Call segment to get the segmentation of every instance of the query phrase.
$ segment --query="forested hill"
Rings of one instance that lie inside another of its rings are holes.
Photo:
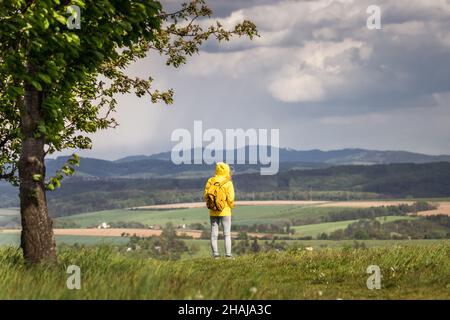
[[[339,165],[366,165],[400,163],[426,163],[450,161],[450,156],[445,155],[435,156],[402,151],[382,151],[359,149],[345,149],[328,151],[314,150],[301,151],[281,148],[279,152],[280,172],[295,169],[309,169],[322,168]],[[201,164],[191,165],[177,165],[172,162],[170,151],[149,156],[131,156],[113,161],[90,158],[81,158],[80,166],[75,175],[88,177],[113,178],[150,178],[169,177],[173,178],[207,176],[214,169],[214,165]],[[59,157],[55,159],[47,159],[46,164],[48,175],[52,175],[57,170],[67,161],[67,157]],[[260,172],[260,165],[233,165],[236,174]],[[248,147],[244,149],[234,150],[235,159],[240,159],[247,163],[249,151]],[[191,156],[194,160],[195,153],[191,149]]]
[[[258,174],[243,174],[233,177],[238,200],[259,199],[265,200],[280,199],[293,199],[334,200],[421,197],[450,197],[450,162],[424,164],[399,164],[364,166],[339,166],[320,169],[302,170],[293,170],[280,173],[274,176],[262,176]],[[76,213],[153,204],[182,202],[201,201],[203,189],[206,180],[202,177],[178,179],[171,178],[157,179],[123,179],[109,178],[87,179],[79,177],[70,179],[64,181],[61,189],[49,194],[50,211],[53,216],[67,215]]]
[[[238,199],[243,200],[309,199],[318,200],[339,200],[418,197],[450,197],[450,162],[445,162],[420,164],[358,165],[337,166],[315,169],[301,170],[295,169],[281,172],[273,176],[262,176],[258,173],[240,174],[233,177]],[[52,216],[68,215],[76,213],[153,204],[183,202],[200,201],[206,177],[200,175],[196,177],[170,178],[125,178],[81,176],[64,179],[61,188],[48,194],[50,212]],[[18,206],[18,190],[2,182],[0,186],[0,207],[9,207]],[[207,174],[213,174],[211,169]]]

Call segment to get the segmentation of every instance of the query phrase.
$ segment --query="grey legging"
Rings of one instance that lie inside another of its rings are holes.
[[[231,256],[231,216],[210,216],[211,226],[211,244],[212,252],[214,256],[219,256],[218,246],[219,224],[221,224],[223,228],[225,241],[225,252],[226,256]]]

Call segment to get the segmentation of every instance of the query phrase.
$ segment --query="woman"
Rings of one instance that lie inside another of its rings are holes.
[[[223,204],[219,207],[223,206],[222,210],[209,209],[211,226],[211,245],[213,257],[216,259],[220,257],[218,249],[218,241],[219,225],[222,225],[225,241],[225,256],[228,258],[232,258],[231,249],[231,217],[232,213],[230,209],[234,208],[234,196],[235,198],[233,182],[231,180],[231,173],[229,165],[222,162],[216,163],[216,174],[207,181],[204,192],[204,200],[207,202],[210,196],[212,187],[217,186],[220,192],[223,193]]]

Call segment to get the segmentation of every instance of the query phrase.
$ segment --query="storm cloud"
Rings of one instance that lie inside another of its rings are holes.
[[[179,127],[192,130],[194,120],[203,120],[205,128],[280,128],[280,146],[302,149],[332,149],[348,147],[405,150],[436,154],[450,153],[450,76],[450,1],[441,0],[385,1],[356,0],[280,1],[243,1],[212,0],[208,2],[215,11],[215,16],[201,22],[206,25],[216,20],[229,27],[244,19],[253,20],[262,36],[252,41],[243,38],[220,44],[210,41],[202,49],[200,54],[189,59],[188,64],[176,69],[164,66],[164,58],[155,53],[130,67],[129,74],[145,76],[152,75],[159,89],[175,88],[175,102],[173,106],[151,105],[149,101],[130,96],[121,96],[117,119],[121,125],[117,129],[93,135],[94,149],[81,154],[88,156],[112,159],[131,154],[148,154],[171,149],[170,133]],[[369,15],[366,11],[370,5],[378,5],[381,9],[382,29],[370,31],[365,24]],[[169,9],[176,8],[180,1],[162,1]]]

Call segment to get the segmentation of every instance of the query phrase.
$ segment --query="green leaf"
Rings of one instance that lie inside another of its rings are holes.
[[[68,24],[67,23],[67,19],[66,17],[55,12],[54,12],[53,16],[55,19],[56,20],[60,23],[64,25]]]
[[[61,186],[60,181],[58,178],[52,178],[51,180],[53,185],[57,187],[58,188]]]
[[[52,81],[50,76],[47,75],[42,73],[38,73],[37,76],[46,83],[49,84],[51,84]]]
[[[44,29],[48,29],[50,24],[49,23],[48,19],[44,19],[43,18],[42,23]]]
[[[38,81],[32,80],[31,83],[32,86],[35,87],[36,90],[41,91],[42,91],[42,87],[40,83]]]
[[[78,167],[80,163],[80,159],[78,155],[77,154],[73,154],[72,156],[76,163],[74,164]]]
[[[45,135],[46,133],[47,135],[47,128],[44,123],[39,123],[37,126],[38,132]]]

